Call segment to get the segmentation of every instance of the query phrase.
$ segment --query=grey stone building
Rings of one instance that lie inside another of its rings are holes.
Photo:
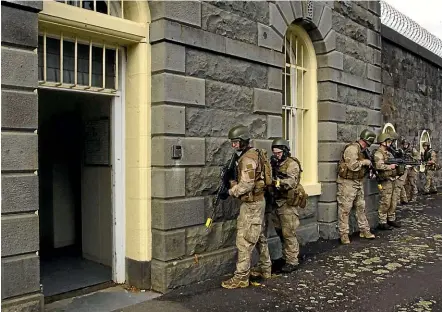
[[[290,140],[293,152],[304,163],[303,183],[310,195],[307,208],[303,210],[298,234],[301,243],[337,238],[336,165],[345,143],[356,139],[362,129],[367,127],[379,132],[385,123],[391,122],[399,133],[410,139],[427,131],[436,150],[442,145],[440,110],[442,106],[442,58],[437,49],[430,51],[381,22],[381,4],[377,1],[114,1],[66,1],[2,1],[2,308],[6,311],[40,311],[44,300],[75,289],[112,281],[161,292],[233,271],[235,262],[235,233],[237,202],[224,201],[212,230],[207,231],[204,224],[212,209],[212,192],[216,189],[220,167],[232,153],[226,137],[230,128],[239,123],[250,127],[257,147],[268,148],[273,137],[284,136]],[[365,189],[369,220],[373,227],[377,222],[377,188],[368,180]],[[270,245],[273,259],[280,255],[279,243],[271,229]],[[61,282],[82,274],[86,281]],[[61,275],[71,269],[71,276]],[[82,271],[74,271],[82,264]]]

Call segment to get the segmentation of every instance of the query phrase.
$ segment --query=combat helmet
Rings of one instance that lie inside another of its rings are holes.
[[[237,140],[244,141],[248,142],[251,138],[251,136],[248,128],[242,125],[238,125],[230,129],[229,133],[228,134],[228,138],[231,140]]]
[[[406,139],[404,138],[401,142],[401,143],[403,146],[407,144],[409,145],[411,143]]]
[[[272,145],[272,149],[275,148],[280,148],[282,151],[285,147],[288,150],[290,150],[290,146],[288,141],[282,138],[277,138],[273,140]]]
[[[424,148],[428,146],[430,149],[431,146],[429,142],[423,142],[422,145]]]
[[[282,138],[277,138],[272,141],[272,145],[271,146],[272,150],[275,148],[282,150],[283,154],[282,153],[281,161],[284,161],[286,158],[290,156],[290,145],[288,141]],[[273,162],[278,160],[273,156],[272,155],[271,160]]]
[[[368,129],[364,129],[360,134],[360,139],[364,141],[368,146],[372,146],[370,145],[373,144],[376,138],[376,134],[372,131]]]
[[[380,144],[388,140],[392,140],[394,139],[394,135],[393,137],[392,133],[382,133],[378,136],[376,144]]]

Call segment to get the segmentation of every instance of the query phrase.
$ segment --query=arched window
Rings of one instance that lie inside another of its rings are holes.
[[[304,170],[301,181],[307,188],[310,195],[316,195],[320,194],[320,186],[318,182],[318,158],[317,151],[318,147],[317,134],[318,123],[317,118],[317,67],[316,56],[313,45],[306,31],[301,27],[297,25],[291,25],[288,29],[284,40],[286,60],[283,72],[283,109],[282,113],[283,121],[283,137],[290,142],[292,154],[300,160]]]

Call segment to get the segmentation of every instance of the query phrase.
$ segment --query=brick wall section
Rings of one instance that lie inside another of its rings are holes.
[[[387,38],[383,38],[382,49],[382,80],[384,87],[384,92],[382,100],[382,113],[384,121],[392,123],[400,135],[415,143],[417,147],[423,129],[430,130],[432,147],[439,152],[442,148],[442,117],[440,113],[442,109],[442,59],[430,52],[417,54],[411,51],[419,51],[419,46],[403,37],[392,30],[382,28]],[[441,171],[438,171],[436,180],[440,187],[442,180]]]
[[[2,43],[1,47],[2,61],[2,88],[1,92],[2,108],[2,172],[2,209],[1,213],[2,233],[2,311],[38,311],[42,309],[42,296],[40,290],[40,270],[38,253],[39,245],[38,192],[37,130],[38,126],[37,69],[38,14],[43,4],[39,1],[2,1],[1,7],[2,21]]]
[[[219,182],[220,166],[226,162],[232,152],[227,136],[229,129],[240,123],[250,127],[256,147],[270,148],[271,139],[280,136],[282,131],[282,67],[284,63],[283,39],[288,23],[306,18],[307,10],[300,2],[231,1],[205,2],[154,2],[150,4],[152,19],[150,38],[152,46],[152,151],[153,159],[152,182],[152,215],[153,239],[152,284],[153,289],[164,292],[169,289],[233,271],[236,259],[235,240],[238,203],[230,199],[222,203],[222,211],[211,231],[207,233],[204,223],[212,208],[212,194]],[[309,28],[317,48],[326,53],[334,49],[330,3],[314,2],[313,18]],[[317,221],[317,209],[318,197],[312,197],[309,201],[308,208],[303,211],[301,225],[298,232],[301,243],[318,240],[319,236]],[[171,145],[182,145],[183,155],[181,159],[171,159]],[[281,256],[280,245],[277,239],[271,238],[271,253],[274,258]],[[275,235],[274,229],[270,229],[270,237]]]
[[[334,1],[332,8],[332,31],[335,38],[333,51],[318,56],[319,126],[319,178],[322,184],[322,193],[319,198],[318,209],[318,218],[320,234],[322,238],[337,238],[337,212],[336,191],[337,165],[342,149],[346,142],[355,141],[365,127],[376,131],[381,126],[382,120],[380,110],[381,76],[380,61],[381,57],[380,28],[380,7],[378,1],[348,1],[342,2]],[[368,213],[371,226],[377,222],[376,211],[376,190],[368,180],[365,186]],[[357,230],[353,216],[351,222],[351,230]]]

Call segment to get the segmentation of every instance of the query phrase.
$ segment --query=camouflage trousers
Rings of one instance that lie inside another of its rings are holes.
[[[265,247],[261,247],[262,242],[267,242],[266,236],[268,228],[268,223],[270,219],[282,241],[282,249],[283,257],[287,263],[297,265],[299,262],[298,258],[299,254],[299,244],[296,235],[296,229],[298,228],[300,223],[296,207],[289,206],[284,203],[283,205],[272,212],[266,215],[264,230],[259,240],[257,245],[260,256],[259,261],[257,266],[264,271],[271,270],[270,256],[265,253]]]
[[[399,195],[397,199],[402,202],[406,202],[408,201],[408,197],[405,189],[405,185],[407,177],[408,177],[409,169],[406,169],[404,174],[397,179],[396,182],[396,187],[400,188],[398,189]]]
[[[396,181],[387,180],[382,182],[381,181],[382,188],[380,191],[380,202],[378,210],[379,222],[380,224],[384,224],[388,221],[396,221],[396,214],[397,200],[399,196],[399,192],[400,188],[396,186],[398,185]]]
[[[361,232],[371,230],[366,216],[365,207],[364,190],[362,181],[346,179],[338,177],[337,182],[338,192],[337,190],[338,213],[338,226],[340,235],[349,234],[349,216],[354,204],[356,211],[356,216],[358,223],[359,229]]]
[[[271,269],[272,265],[268,246],[268,224],[270,216],[270,215],[271,214],[266,212],[264,218],[261,234],[260,234],[256,247],[258,251],[259,256],[259,260],[257,264],[257,268],[259,268],[262,272],[266,272],[271,273]]]
[[[426,169],[425,173],[426,183],[425,181],[424,192],[426,192],[427,193],[433,191],[437,191],[434,181],[435,171],[433,170]]]
[[[417,183],[418,173],[414,168],[410,168],[408,172],[407,177],[405,184],[405,188],[407,196],[410,201],[416,201],[417,199],[418,190]]]
[[[238,278],[248,278],[250,271],[252,253],[263,231],[263,226],[265,207],[265,200],[253,202],[243,202],[241,203],[239,215],[237,219],[237,229],[236,244],[238,251],[238,257],[235,274]],[[267,249],[266,253],[269,254],[268,250],[267,241],[264,241],[261,247]],[[268,260],[270,263],[270,256]]]
[[[283,258],[285,259],[286,263],[296,265],[299,263],[298,257],[299,255],[299,244],[296,235],[296,230],[299,226],[300,222],[298,213],[296,207],[290,206],[284,203],[271,214],[271,219],[274,226],[282,242],[282,248]],[[277,204],[280,205],[281,203]]]

